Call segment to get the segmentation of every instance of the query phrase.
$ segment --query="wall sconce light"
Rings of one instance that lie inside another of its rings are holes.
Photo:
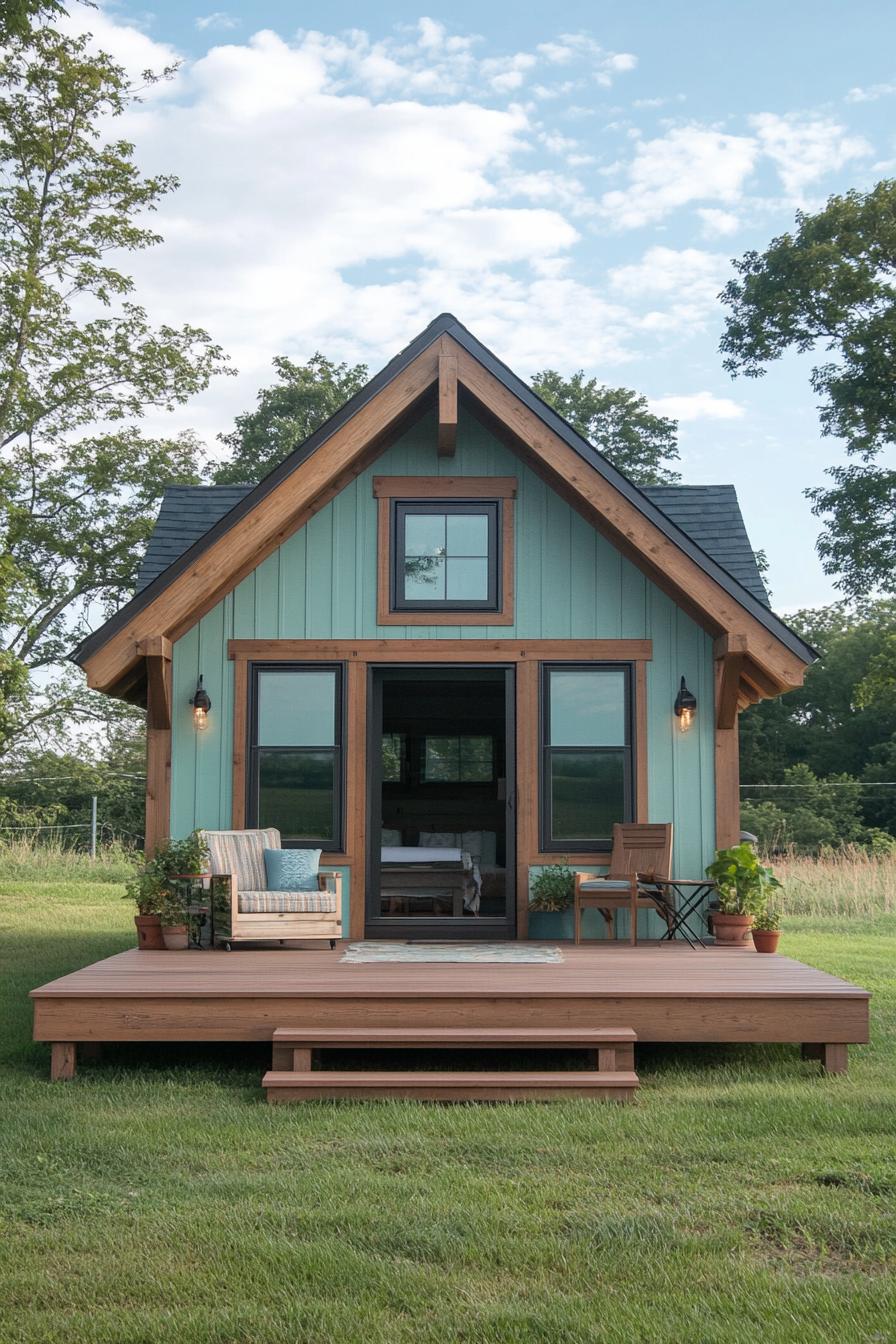
[[[687,687],[684,676],[682,676],[679,690],[674,703],[674,711],[679,720],[679,725],[682,732],[686,732],[692,725],[696,715],[697,705],[697,699]]]
[[[198,732],[207,729],[208,713],[211,708],[211,700],[203,684],[203,676],[199,675],[196,689],[193,696],[189,702],[193,709],[193,717],[194,727]]]

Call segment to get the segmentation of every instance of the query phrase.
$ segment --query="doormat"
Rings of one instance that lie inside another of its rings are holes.
[[[340,961],[356,964],[385,963],[455,963],[510,964],[560,963],[564,960],[559,948],[508,942],[449,943],[439,942],[396,942],[372,940],[348,945]]]

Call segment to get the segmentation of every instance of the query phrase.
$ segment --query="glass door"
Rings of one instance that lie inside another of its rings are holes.
[[[437,666],[371,668],[369,689],[368,831],[366,936],[380,938],[491,939],[515,936],[514,673],[510,666]]]

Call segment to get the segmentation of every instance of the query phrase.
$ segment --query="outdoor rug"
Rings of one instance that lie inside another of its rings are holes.
[[[340,961],[358,964],[381,963],[454,963],[507,964],[560,963],[564,960],[559,948],[508,942],[481,942],[472,944],[437,942],[394,942],[373,940],[348,945]]]

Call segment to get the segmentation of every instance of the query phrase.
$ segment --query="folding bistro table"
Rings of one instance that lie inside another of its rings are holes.
[[[707,946],[700,934],[687,923],[697,912],[702,902],[716,890],[716,883],[705,879],[687,880],[652,878],[647,886],[657,891],[658,900],[665,908],[668,915],[667,929],[660,941],[672,940],[679,931],[692,948]]]

